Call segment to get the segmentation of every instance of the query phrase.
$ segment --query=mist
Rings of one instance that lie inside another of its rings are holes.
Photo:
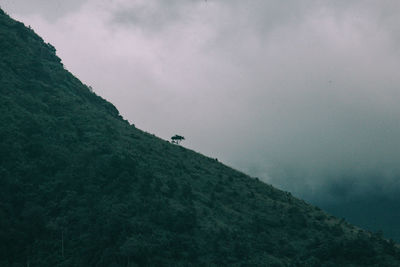
[[[398,1],[324,1],[276,1],[178,0],[170,1],[152,0],[78,1],[47,1],[0,0],[0,5],[11,15],[29,25],[55,47],[66,68],[87,84],[93,87],[95,92],[115,104],[123,116],[138,127],[166,139],[177,133],[186,137],[184,146],[215,158],[233,167],[315,203],[327,206],[367,198],[395,198],[400,186],[400,99],[398,70],[400,66]]]

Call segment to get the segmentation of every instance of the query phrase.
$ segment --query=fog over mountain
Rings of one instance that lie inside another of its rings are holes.
[[[328,206],[334,203],[375,198],[388,200],[395,198],[400,186],[400,95],[399,86],[400,82],[399,17],[400,3],[396,1],[288,1],[176,0],[172,1],[152,0],[122,0],[50,1],[0,0],[0,6],[10,14],[28,25],[55,46],[67,69],[74,73],[97,93],[116,105],[124,117],[139,127],[166,139],[177,133],[187,137],[183,145],[208,155],[313,202]]]

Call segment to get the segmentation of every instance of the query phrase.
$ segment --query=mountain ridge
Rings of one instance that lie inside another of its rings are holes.
[[[138,129],[124,120],[113,105],[94,93],[64,68],[53,47],[21,23],[13,20],[0,9],[0,238],[0,266],[228,266],[400,266],[400,252],[395,243],[385,239],[378,233],[369,233],[327,214],[318,208],[258,180],[193,151],[173,144]]]

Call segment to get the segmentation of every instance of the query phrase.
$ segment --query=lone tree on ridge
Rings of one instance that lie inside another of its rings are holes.
[[[180,144],[181,141],[186,139],[182,136],[178,135],[173,135],[175,136],[171,137],[172,143],[176,144]]]

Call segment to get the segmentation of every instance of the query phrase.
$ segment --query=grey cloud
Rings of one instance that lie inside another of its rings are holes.
[[[187,10],[195,8],[200,4],[205,4],[201,1],[191,0],[172,0],[163,2],[151,0],[144,2],[137,2],[121,1],[121,4],[116,7],[112,14],[111,22],[116,24],[141,28],[142,30],[159,32],[174,23],[185,23],[185,20],[189,19],[187,16]]]
[[[260,1],[184,0],[162,1],[97,1],[87,0],[84,6],[81,1],[67,2],[55,24],[33,19],[46,33],[50,42],[55,44],[67,67],[85,82],[93,86],[98,93],[117,105],[124,116],[139,127],[167,139],[176,133],[186,136],[185,145],[251,174],[308,199],[330,198],[335,199],[369,194],[375,189],[382,194],[394,194],[399,187],[400,168],[399,79],[397,71],[400,66],[398,43],[399,21],[394,11],[399,9],[398,1]],[[45,17],[54,16],[55,5],[41,0],[32,11]],[[11,9],[31,19],[21,0]]]
[[[33,1],[19,0],[0,0],[0,6],[1,6],[11,13],[17,13],[23,16],[35,14],[43,17],[51,21],[55,21],[61,17],[69,13],[77,11],[81,5],[85,3],[88,0],[67,0],[69,1],[61,0],[37,0]]]

